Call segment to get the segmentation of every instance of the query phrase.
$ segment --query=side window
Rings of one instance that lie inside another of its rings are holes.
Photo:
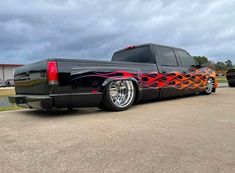
[[[176,50],[177,53],[181,61],[181,66],[186,67],[193,67],[191,66],[196,65],[196,63],[192,56],[188,53],[186,51],[180,50]]]
[[[163,46],[158,46],[159,57],[160,65],[167,66],[178,66],[175,54],[173,49],[172,48],[162,47]]]

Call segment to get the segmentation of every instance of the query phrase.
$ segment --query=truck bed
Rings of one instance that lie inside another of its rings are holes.
[[[79,106],[96,105],[100,98],[95,97],[95,94],[93,99],[86,103],[77,101],[77,96],[79,95],[81,100],[86,99],[86,95],[89,95],[93,92],[97,95],[102,93],[104,81],[111,77],[119,77],[123,76],[122,72],[125,73],[133,74],[134,80],[139,81],[139,77],[138,74],[156,72],[157,68],[155,64],[125,62],[98,61],[94,60],[62,59],[46,59],[46,60],[35,63],[21,67],[16,69],[15,74],[15,87],[17,95],[24,95],[27,97],[37,96],[38,95],[56,97],[53,101],[56,107],[66,107],[70,106],[74,107]],[[57,63],[58,75],[58,84],[52,85],[49,84],[47,74],[47,63],[50,61],[54,61]],[[110,76],[105,76],[107,74]]]

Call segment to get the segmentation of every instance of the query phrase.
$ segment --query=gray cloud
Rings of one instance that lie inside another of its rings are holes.
[[[207,0],[209,1],[197,0],[193,1],[179,0],[172,1],[168,0],[148,0],[144,1],[136,0],[125,1],[95,0],[91,1],[81,0],[40,0],[36,1],[26,0],[2,0],[0,8],[0,63],[28,63],[43,59],[50,57],[65,57],[87,59],[109,59],[115,50],[134,44],[139,44],[151,42],[185,48],[193,55],[204,55],[215,61],[222,61],[230,58],[235,64],[235,52],[233,48],[235,44],[235,1],[225,0]]]

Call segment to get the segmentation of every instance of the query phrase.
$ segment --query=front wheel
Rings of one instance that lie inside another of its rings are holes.
[[[102,101],[99,107],[100,108],[104,110],[116,111],[120,111],[127,110],[133,103],[135,99],[135,88],[132,81],[126,80],[120,80],[118,81],[113,81],[109,83],[104,91],[104,93]]]
[[[212,92],[214,88],[214,79],[213,78],[209,78],[207,82],[206,86],[203,92],[201,93],[205,95],[210,95]]]

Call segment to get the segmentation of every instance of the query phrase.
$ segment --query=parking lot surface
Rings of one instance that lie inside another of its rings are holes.
[[[219,88],[217,93],[207,96],[194,96],[135,105],[125,112],[105,112],[95,108],[83,109],[68,113],[64,112],[46,113],[40,111],[30,110],[25,110],[4,112],[0,113],[0,172],[82,172],[105,172],[109,173],[116,172],[124,173],[133,172],[147,173],[156,172],[162,173],[167,172],[198,172],[200,173],[235,172],[235,89],[229,88]]]

